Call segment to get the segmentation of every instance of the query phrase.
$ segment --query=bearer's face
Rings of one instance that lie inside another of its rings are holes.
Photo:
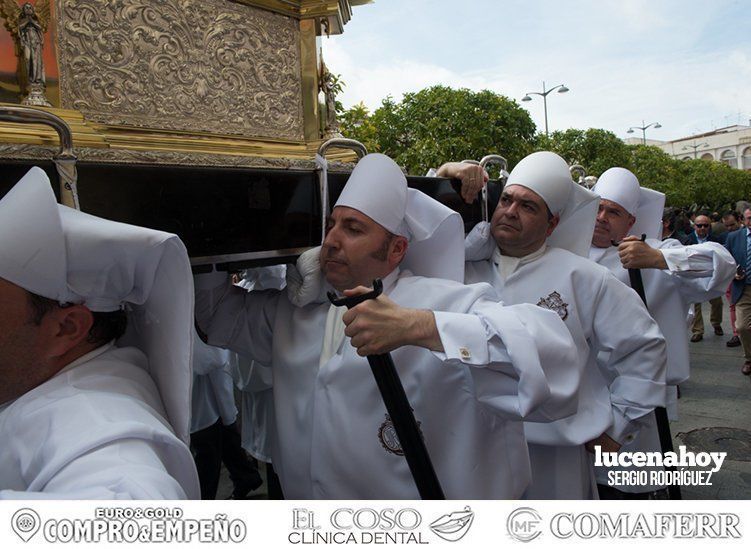
[[[491,219],[491,232],[498,246],[505,255],[516,257],[522,257],[539,249],[557,225],[559,217],[555,216],[550,217],[548,207],[542,198],[535,192],[521,185],[510,185],[504,189],[498,204]]]
[[[375,278],[385,277],[397,266],[406,251],[406,241],[403,237],[393,236],[385,229],[369,217],[355,209],[343,206],[336,206],[327,222],[327,231],[321,252],[321,269],[328,282],[339,291],[353,288],[359,285],[370,286]]]
[[[0,404],[16,398],[26,392],[29,379],[35,376],[35,369],[41,367],[40,349],[41,343],[41,329],[32,322],[32,309],[27,292],[23,288],[0,278]]]
[[[744,218],[744,225],[749,229],[751,229],[751,209],[748,209],[744,211],[743,220]]]
[[[598,210],[592,243],[595,247],[604,248],[608,247],[612,245],[611,241],[620,242],[628,233],[635,222],[635,218],[630,214],[621,206],[615,202],[605,199],[601,199]]]

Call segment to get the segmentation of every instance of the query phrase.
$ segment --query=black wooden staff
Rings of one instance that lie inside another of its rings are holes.
[[[425,500],[445,499],[444,495],[402,384],[390,354],[372,355],[367,357],[371,369],[387,411],[393,424],[405,457],[421,498]],[[343,298],[339,298],[330,291],[327,296],[334,306],[345,306],[349,309],[367,300],[376,298],[382,293],[383,287],[381,279],[376,279],[373,283],[373,291],[360,295]]]
[[[674,452],[674,450],[667,412],[665,407],[658,407],[654,410],[661,448],[663,455],[667,452]],[[642,278],[641,269],[629,268],[628,271],[631,288],[635,290],[643,302],[646,308],[649,310]],[[680,486],[676,484],[668,483],[668,492],[670,500],[680,500],[682,497]],[[665,467],[666,470],[673,471],[677,468],[672,467]],[[642,242],[646,240],[646,235],[642,233],[641,238]],[[618,245],[614,241],[613,245]]]

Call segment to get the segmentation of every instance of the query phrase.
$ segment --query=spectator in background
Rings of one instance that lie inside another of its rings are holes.
[[[679,234],[676,229],[676,225],[678,216],[674,208],[670,207],[666,207],[663,211],[662,222],[662,233],[661,240],[665,240],[670,238],[678,240],[681,244],[686,245],[687,235]]]
[[[729,347],[737,347],[741,345],[736,325],[736,308],[731,299],[731,293],[732,283],[726,293],[726,298],[729,303],[730,317],[733,336],[725,343]],[[741,226],[738,214],[734,211],[728,211],[723,215],[722,220],[724,226],[726,230],[725,237],[725,242],[729,234],[741,228]]]
[[[708,212],[702,212],[694,218],[694,232],[688,235],[687,244],[690,245],[708,242],[717,242],[724,245],[724,240],[714,236],[710,233],[711,221]],[[721,325],[722,321],[722,314],[723,306],[721,296],[710,300],[710,322],[714,330],[715,335],[722,336],[724,332]],[[703,338],[704,328],[701,303],[694,303],[694,320],[692,326],[692,331],[691,342],[700,342]]]
[[[722,221],[722,216],[717,212],[713,212],[711,215],[712,224],[711,222],[711,234],[717,237],[722,238],[724,243],[724,236],[727,231]]]
[[[697,216],[697,212],[694,210],[690,210],[687,214],[688,221],[690,225],[690,227],[686,227],[686,234],[689,235],[690,233],[694,228],[695,223],[695,219]]]
[[[677,213],[675,223],[675,233],[678,238],[675,238],[685,244],[688,235],[692,231],[691,224],[685,211],[680,209]]]
[[[749,253],[751,246],[751,210],[746,209],[743,214],[743,222],[745,226],[740,230],[730,233],[725,244],[726,248],[730,251],[738,265],[736,276],[731,285],[731,303],[736,305],[737,319],[736,326],[744,352],[745,361],[740,371],[745,375],[751,375],[751,291],[747,295],[746,290],[751,283],[751,257]]]

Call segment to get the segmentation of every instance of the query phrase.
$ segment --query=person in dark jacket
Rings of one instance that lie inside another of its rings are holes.
[[[730,318],[733,335],[726,343],[726,346],[731,347],[737,347],[741,345],[736,326],[736,313],[735,306],[732,302],[731,297],[731,293],[732,283],[728,288],[725,296],[729,304]],[[726,229],[725,238],[732,232],[741,228],[740,217],[735,211],[731,210],[722,215],[722,222]]]
[[[671,238],[678,240],[681,244],[686,245],[687,236],[676,231],[677,213],[673,207],[666,207],[663,211],[662,222],[663,226],[662,231],[662,241]]]
[[[746,209],[743,214],[744,227],[729,233],[724,246],[729,250],[738,265],[738,271],[731,287],[731,302],[736,308],[736,326],[744,353],[744,363],[741,370],[744,375],[751,375],[751,291],[747,291],[751,283],[751,209]]]

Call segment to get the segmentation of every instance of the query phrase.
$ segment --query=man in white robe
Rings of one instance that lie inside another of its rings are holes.
[[[418,498],[418,493],[364,355],[391,352],[439,480],[448,499],[519,498],[529,482],[529,462],[520,419],[536,412],[544,419],[552,400],[561,416],[575,411],[575,401],[563,403],[553,400],[544,369],[575,358],[569,333],[556,314],[534,306],[501,307],[489,285],[465,286],[459,282],[463,268],[463,234],[460,216],[420,192],[408,188],[400,168],[385,155],[371,154],[359,161],[330,216],[319,265],[303,275],[325,277],[326,284],[347,295],[363,292],[374,278],[383,278],[383,295],[346,311],[332,306],[324,297],[303,304],[290,289],[247,293],[227,282],[225,275],[203,275],[197,278],[197,317],[211,344],[227,347],[272,367],[276,428],[272,458],[286,498],[383,499]]]
[[[664,401],[665,344],[656,325],[634,293],[618,281],[606,270],[594,265],[584,257],[589,246],[587,227],[591,230],[598,197],[574,184],[565,160],[550,152],[537,152],[523,159],[510,174],[490,223],[482,222],[467,236],[466,283],[488,282],[497,290],[502,301],[508,304],[528,303],[550,308],[560,315],[578,347],[579,362],[561,362],[559,375],[579,393],[579,407],[576,415],[547,424],[525,423],[525,431],[529,444],[533,481],[525,496],[530,499],[588,499],[597,497],[590,457],[584,446],[598,444],[606,451],[615,449],[632,438],[640,427],[640,419]],[[448,163],[437,170],[440,176],[463,177],[456,163]],[[610,359],[601,373],[597,366],[596,358],[599,351],[610,352]],[[466,176],[481,179],[476,172]]]
[[[215,500],[219,484],[222,462],[226,466],[233,489],[230,499],[246,499],[249,493],[263,485],[255,460],[251,459],[242,447],[238,412],[235,400],[231,353],[227,350],[206,345],[198,335],[194,335],[191,431],[191,448],[199,475],[202,500]]]
[[[179,499],[199,497],[197,475],[187,443],[190,411],[192,300],[190,265],[184,246],[174,235],[106,221],[57,204],[47,176],[38,168],[34,168],[0,200],[0,463],[0,499]]]
[[[664,194],[641,187],[635,175],[624,168],[614,167],[604,172],[593,189],[601,198],[589,258],[608,269],[625,284],[630,285],[628,268],[640,269],[649,311],[660,327],[667,344],[667,367],[666,374],[668,414],[677,419],[677,386],[688,379],[690,363],[686,325],[684,321],[691,304],[703,302],[723,294],[735,274],[736,265],[732,257],[722,245],[712,242],[686,246],[673,239],[660,240]],[[645,426],[636,438],[623,447],[622,451],[661,451],[654,413],[646,418]],[[662,487],[650,484],[641,486],[621,486],[614,489],[629,493],[644,493],[651,492]],[[607,469],[597,468],[598,484],[607,485]],[[648,237],[645,243],[641,241],[642,233]]]
[[[242,447],[257,460],[265,464],[268,499],[284,499],[278,477],[274,471],[271,457],[272,439],[275,433],[275,425],[273,403],[273,382],[271,368],[236,353],[232,353],[232,370],[236,385],[241,393],[242,419]],[[286,286],[286,265],[276,265],[245,270],[236,285],[248,291],[255,291],[272,289],[281,290]]]

